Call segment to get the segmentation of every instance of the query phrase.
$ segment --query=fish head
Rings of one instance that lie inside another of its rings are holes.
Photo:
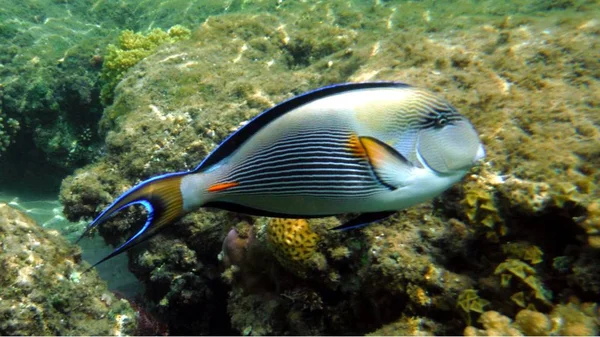
[[[367,98],[361,97],[356,98],[357,101],[362,100],[363,104],[357,104],[357,117],[359,121],[372,135],[390,145],[415,166],[428,168],[439,175],[458,175],[466,173],[475,163],[485,157],[485,151],[478,134],[469,120],[461,114],[442,96],[425,89],[411,86],[404,86],[375,91],[366,92]]]
[[[454,109],[447,109],[435,110],[435,113],[430,114],[428,121],[416,134],[416,154],[421,164],[440,174],[446,174],[463,173],[467,171],[474,165],[485,157],[485,150],[478,134],[469,120]]]

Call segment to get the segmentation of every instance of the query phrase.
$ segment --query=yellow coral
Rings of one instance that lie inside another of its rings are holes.
[[[575,184],[568,182],[558,182],[550,192],[550,194],[555,205],[560,208],[564,207],[565,203],[569,202],[578,203],[580,202],[582,198],[577,186]]]
[[[292,219],[272,218],[267,225],[267,239],[272,248],[278,260],[284,265],[290,262],[297,262],[305,264],[315,253],[317,244],[319,238],[317,234],[313,232],[306,220],[302,219]]]
[[[511,296],[511,300],[521,307],[524,308],[526,307],[526,301],[524,292],[521,291],[516,293]]]
[[[528,264],[517,259],[507,259],[506,261],[498,265],[493,274],[499,274],[503,273],[507,271],[513,274],[519,278],[523,280],[529,275],[536,273],[535,269],[528,265]]]

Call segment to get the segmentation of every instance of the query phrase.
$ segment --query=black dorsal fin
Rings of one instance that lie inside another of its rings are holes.
[[[252,119],[252,120],[228,137],[199,164],[194,170],[194,172],[204,171],[230,155],[242,144],[262,128],[277,118],[303,105],[321,98],[348,91],[364,89],[394,87],[410,87],[410,85],[399,82],[363,82],[361,83],[349,83],[337,84],[320,88],[294,97],[266,110]]]

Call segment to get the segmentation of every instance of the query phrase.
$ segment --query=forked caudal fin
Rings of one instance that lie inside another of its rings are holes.
[[[76,242],[77,243],[84,237],[94,228],[104,223],[110,218],[121,210],[131,205],[140,204],[144,206],[148,213],[146,222],[138,232],[117,248],[110,254],[94,264],[90,269],[107,260],[126,251],[149,238],[159,230],[166,225],[173,222],[184,214],[183,205],[183,201],[180,189],[181,180],[186,173],[175,173],[158,176],[147,180],[137,185],[126,192],[118,198],[110,205],[95,219],[88,226],[84,232]]]

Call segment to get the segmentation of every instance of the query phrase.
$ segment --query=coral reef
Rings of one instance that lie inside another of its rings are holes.
[[[125,335],[134,333],[137,323],[136,312],[132,309],[127,301],[118,299],[109,291],[106,284],[93,272],[82,274],[87,265],[82,264],[79,249],[60,237],[56,231],[47,231],[40,227],[30,218],[4,203],[0,203],[0,263],[3,271],[0,275],[0,314],[3,318],[0,322],[0,334],[5,335]]]
[[[170,333],[311,334],[421,333],[478,335],[488,333],[519,334],[546,330],[544,317],[571,317],[563,328],[550,327],[549,333],[596,332],[598,324],[587,305],[575,304],[574,297],[585,303],[598,302],[600,282],[597,264],[600,163],[598,59],[592,51],[597,50],[600,27],[593,13],[599,5],[584,1],[534,17],[523,12],[545,10],[529,1],[516,13],[504,2],[492,2],[486,15],[473,15],[471,9],[452,5],[427,6],[429,1],[404,3],[331,1],[326,3],[282,2],[275,11],[211,16],[186,40],[162,46],[130,68],[115,89],[114,101],[104,112],[101,124],[105,132],[105,154],[64,181],[60,192],[68,219],[92,218],[115,197],[143,179],[162,173],[192,169],[231,132],[263,110],[295,94],[335,81],[400,80],[441,92],[473,122],[486,145],[487,160],[443,196],[358,231],[329,232],[348,217],[296,221],[320,239],[299,255],[311,261],[299,267],[290,253],[298,246],[280,246],[286,239],[269,242],[295,233],[293,225],[269,240],[269,219],[204,209],[189,215],[154,238],[144,247],[129,252],[130,268],[146,286],[149,306],[167,320]],[[142,220],[143,212],[135,208],[114,218],[98,231],[110,243],[122,242]]]

